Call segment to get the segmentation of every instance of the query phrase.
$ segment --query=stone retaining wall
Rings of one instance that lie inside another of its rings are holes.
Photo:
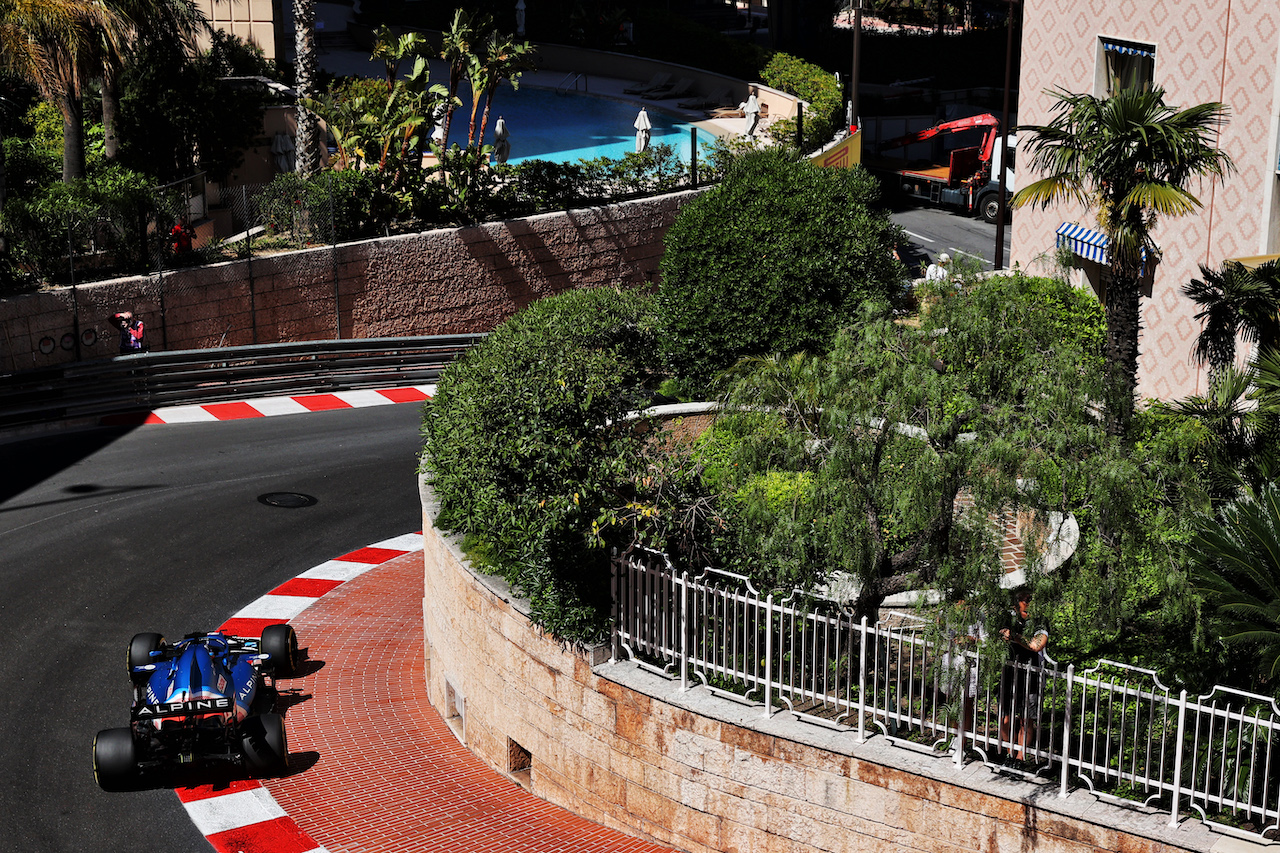
[[[452,539],[434,532],[431,490],[424,486],[425,595],[423,604],[429,696],[465,744],[490,765],[543,798],[607,826],[687,851],[892,851],[1084,853],[1090,851],[1210,850],[1224,841],[1193,820],[1169,829],[1167,814],[1107,805],[1080,789],[1061,799],[1052,781],[1040,785],[996,774],[977,761],[958,769],[952,760],[911,752],[876,736],[859,745],[852,734],[800,722],[783,712],[764,720],[761,708],[718,699],[700,687],[681,693],[679,685],[626,663],[609,663],[607,649],[568,649],[534,628],[525,616],[526,605],[495,578],[473,574]]]
[[[459,229],[445,229],[168,272],[161,276],[125,278],[0,300],[0,373],[76,360],[77,307],[80,359],[110,357],[118,352],[118,336],[110,321],[110,315],[125,308],[144,318],[152,349],[175,350],[310,340],[485,332],[537,299],[568,290],[606,285],[635,286],[656,280],[665,234],[679,209],[696,190],[609,206],[567,211]]]

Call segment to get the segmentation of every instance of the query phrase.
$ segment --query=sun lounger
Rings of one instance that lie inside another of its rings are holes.
[[[729,87],[723,87],[705,96],[697,96],[678,102],[678,107],[686,109],[709,109],[723,106],[729,98]]]
[[[642,96],[647,99],[662,100],[686,96],[693,86],[693,81],[689,78],[682,77],[673,85],[657,92],[645,92]]]
[[[707,116],[714,119],[729,118],[746,118],[745,110],[740,107],[724,107],[707,111]],[[767,103],[760,103],[759,117],[763,118],[767,117],[769,112]]]
[[[624,88],[623,92],[627,94],[643,94],[651,90],[656,90],[668,87],[671,75],[668,72],[659,72],[654,74],[648,83],[642,84],[638,84],[635,86]]]

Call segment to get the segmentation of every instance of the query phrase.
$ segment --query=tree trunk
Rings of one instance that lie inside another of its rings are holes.
[[[294,0],[295,52],[295,84],[299,99],[316,97],[315,84],[317,73],[317,63],[315,45],[315,9],[314,0]],[[315,174],[319,169],[321,159],[319,150],[320,140],[318,122],[314,113],[299,104],[296,109],[297,131],[295,146],[296,172],[305,177]]]
[[[68,183],[85,178],[86,172],[83,127],[83,105],[81,100],[70,91],[63,93],[60,99],[64,123],[63,158],[63,182]]]
[[[117,119],[119,108],[119,94],[116,71],[110,62],[104,63],[102,82],[102,101],[104,140],[104,151],[106,159],[113,161],[117,159],[119,148],[119,140],[117,128]]]
[[[1138,364],[1138,343],[1141,325],[1138,274],[1120,272],[1113,268],[1111,280],[1106,288],[1105,311],[1107,330],[1107,358],[1111,398],[1108,402],[1108,431],[1113,435],[1122,436],[1126,434],[1134,412]]]

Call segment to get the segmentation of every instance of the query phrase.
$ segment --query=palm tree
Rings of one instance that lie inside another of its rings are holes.
[[[469,74],[473,95],[469,140],[470,145],[482,144],[488,128],[493,98],[502,79],[510,80],[513,89],[518,89],[519,79],[523,71],[535,68],[534,59],[535,49],[528,41],[516,42],[511,35],[492,31],[485,39],[484,55],[475,54],[470,64]],[[476,119],[477,109],[482,96],[484,100],[483,113],[478,127]]]
[[[108,159],[115,159],[119,150],[119,139],[116,127],[120,100],[118,77],[124,63],[124,48],[135,42],[141,33],[161,34],[165,37],[176,39],[183,44],[189,56],[196,54],[198,36],[212,31],[209,22],[190,0],[104,0],[107,6],[114,11],[121,21],[123,44],[117,44],[103,32],[99,46],[102,62],[102,101],[105,155]]]
[[[1127,89],[1107,99],[1055,91],[1054,116],[1048,125],[1028,127],[1033,168],[1047,175],[1019,190],[1010,201],[1014,207],[1035,203],[1042,208],[1061,200],[1075,200],[1094,210],[1100,230],[1109,238],[1108,259],[1110,278],[1103,295],[1107,325],[1107,352],[1112,397],[1108,402],[1108,427],[1115,434],[1124,435],[1132,418],[1137,380],[1141,277],[1161,254],[1151,235],[1159,215],[1182,216],[1192,212],[1202,204],[1186,187],[1194,177],[1221,177],[1233,168],[1230,157],[1211,143],[1228,110],[1222,103],[1206,103],[1179,110],[1165,104],[1162,88],[1147,91]]]
[[[1184,293],[1202,307],[1195,319],[1204,321],[1205,325],[1199,336],[1195,354],[1200,363],[1208,363],[1215,372],[1234,362],[1236,337],[1257,344],[1259,351],[1280,349],[1280,265],[1275,260],[1251,269],[1235,261],[1226,261],[1219,271],[1200,265],[1202,279],[1193,279],[1184,289]]]
[[[295,82],[298,98],[296,113],[297,128],[295,143],[295,155],[296,169],[300,175],[309,176],[318,171],[321,162],[319,146],[320,142],[319,124],[317,116],[303,104],[304,100],[317,98],[316,79],[318,71],[314,29],[316,18],[314,0],[294,0],[295,52]]]
[[[1258,404],[1255,368],[1241,369],[1232,363],[1212,372],[1208,392],[1171,403],[1160,403],[1157,408],[1196,422],[1199,426],[1197,451],[1207,479],[1211,496],[1216,504],[1239,497],[1242,486],[1263,484],[1267,481],[1271,469],[1280,463],[1277,453],[1277,417]]]
[[[1218,618],[1216,629],[1225,643],[1248,650],[1257,659],[1257,674],[1262,682],[1272,682],[1280,673],[1280,486],[1268,483],[1223,509],[1220,520],[1204,516],[1188,548],[1193,564],[1192,578],[1196,587],[1213,607]]]
[[[14,74],[35,86],[42,96],[56,104],[63,116],[64,133],[63,154],[63,180],[68,182],[85,177],[82,88],[93,72],[99,44],[104,36],[114,40],[121,30],[120,18],[101,2],[78,0],[0,0],[0,69]]]
[[[492,26],[490,19],[486,16],[473,17],[462,8],[455,10],[455,15],[449,29],[444,32],[440,56],[449,64],[448,99],[444,123],[444,142],[446,146],[459,87],[470,65],[476,46]]]

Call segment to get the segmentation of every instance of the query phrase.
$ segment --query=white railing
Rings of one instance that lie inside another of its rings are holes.
[[[1189,811],[1220,832],[1252,840],[1275,838],[1280,826],[1280,711],[1271,698],[1219,686],[1199,698],[1165,688],[1154,671],[1105,660],[1080,673],[1049,660],[1043,665],[1000,662],[999,679],[978,648],[961,647],[943,628],[919,616],[898,614],[873,623],[855,619],[836,601],[796,591],[784,597],[758,592],[744,576],[709,568],[696,576],[675,572],[663,554],[635,548],[613,560],[614,617],[613,656],[679,680],[682,690],[698,685],[736,701],[761,706],[764,718],[782,710],[808,722],[848,732],[859,743],[876,732],[900,746],[961,762],[973,754],[1006,772],[1057,779],[1060,797],[1083,785],[1100,798],[1117,802],[1140,801],[1169,813],[1170,827]]]

